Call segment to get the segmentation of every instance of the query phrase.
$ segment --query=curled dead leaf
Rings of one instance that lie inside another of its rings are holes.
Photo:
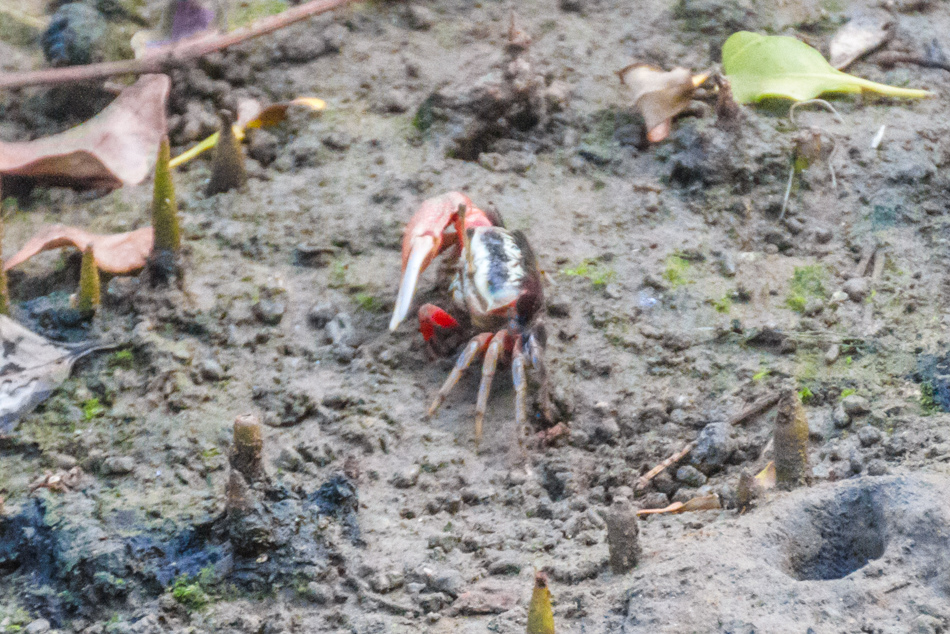
[[[88,121],[62,133],[26,142],[0,143],[0,176],[14,176],[28,178],[44,184],[82,188],[114,188],[141,183],[150,172],[159,143],[166,130],[165,107],[170,88],[170,79],[165,74],[145,75],[127,88],[104,110]]]
[[[114,274],[126,274],[143,268],[153,247],[154,233],[152,226],[125,233],[105,235],[93,234],[83,229],[53,224],[33,237],[14,255],[4,263],[4,270],[9,270],[41,252],[57,248],[71,246],[83,251],[91,245],[97,266],[101,271]]]
[[[633,102],[644,118],[647,130],[647,138],[652,143],[660,142],[670,134],[672,118],[684,110],[689,104],[696,90],[707,78],[709,74],[704,74],[693,76],[689,70],[679,67],[667,72],[645,64],[632,64],[618,72],[622,84],[626,85],[632,93]]]
[[[0,315],[0,403],[0,436],[8,434],[14,430],[20,418],[49,397],[69,376],[74,362],[93,351],[110,346],[85,345],[77,348],[68,348],[56,345],[4,315]]]

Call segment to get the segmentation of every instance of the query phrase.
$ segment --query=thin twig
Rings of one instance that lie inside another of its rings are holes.
[[[795,163],[793,162],[790,171],[787,185],[780,214],[778,220],[780,221],[784,218],[789,200],[794,178],[795,170]]]
[[[697,441],[692,441],[660,463],[638,479],[635,489],[639,491],[644,489],[657,476],[669,467],[683,459],[695,448]],[[727,421],[730,426],[741,424],[765,412],[778,403],[782,394],[772,394],[756,401],[747,408]]]
[[[729,425],[739,425],[765,412],[778,403],[782,395],[778,392],[761,398],[744,410],[733,417],[728,421]]]
[[[697,445],[696,441],[692,441],[649,471],[638,479],[636,486],[637,491],[642,490],[648,486],[650,481],[669,467],[683,459]]]
[[[942,61],[927,58],[922,56],[896,52],[883,52],[875,56],[872,61],[886,68],[892,67],[898,63],[906,63],[928,68],[943,69],[941,70],[950,71],[950,64]]]
[[[354,0],[313,0],[304,4],[284,11],[277,15],[264,18],[249,26],[217,36],[197,38],[160,47],[149,53],[144,58],[23,72],[0,74],[0,88],[16,88],[34,85],[51,85],[101,79],[117,75],[156,73],[211,53],[278,30],[300,21],[345,5]]]

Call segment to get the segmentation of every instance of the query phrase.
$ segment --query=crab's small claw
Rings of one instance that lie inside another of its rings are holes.
[[[467,210],[464,223],[465,228],[491,224],[491,220],[480,210],[474,207],[470,199],[460,192],[451,192],[424,201],[406,227],[402,247],[403,275],[389,329],[393,332],[409,313],[419,276],[438,254],[457,243],[458,232],[464,229],[457,225],[453,232],[446,232],[451,226],[460,224],[458,211],[461,206]]]

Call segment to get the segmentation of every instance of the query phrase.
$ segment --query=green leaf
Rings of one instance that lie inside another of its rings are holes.
[[[751,103],[767,98],[786,98],[798,101],[808,100],[827,92],[856,93],[867,91],[893,97],[920,98],[931,96],[929,91],[894,87],[859,78],[834,69],[817,50],[794,38],[783,36],[765,36],[742,30],[730,36],[723,45],[722,53],[723,69],[730,82],[734,98],[740,103]]]

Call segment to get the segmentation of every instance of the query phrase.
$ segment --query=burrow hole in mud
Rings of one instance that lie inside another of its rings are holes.
[[[811,525],[795,536],[790,546],[788,563],[791,575],[799,580],[827,580],[840,579],[861,568],[869,562],[882,556],[886,545],[885,524],[881,507],[872,492],[866,489],[851,489],[840,493],[822,504],[806,507],[803,511]]]

